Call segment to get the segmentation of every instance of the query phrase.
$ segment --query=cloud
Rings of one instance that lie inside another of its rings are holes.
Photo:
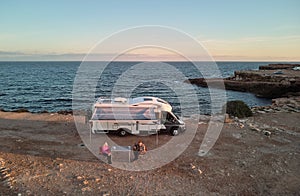
[[[290,35],[288,36],[269,36],[245,37],[233,39],[202,39],[201,43],[205,46],[215,59],[220,60],[256,60],[285,60],[300,61],[300,35]]]
[[[300,41],[300,35],[291,35],[287,36],[265,36],[249,37],[245,37],[234,39],[198,39],[201,43],[206,44],[214,43],[215,44],[241,44],[257,42],[273,42],[292,41]]]
[[[25,55],[25,53],[16,51],[0,51],[0,56],[9,56],[12,55],[10,56],[19,55]]]
[[[150,49],[144,49],[132,50],[127,52],[123,54],[109,53],[89,53],[91,54],[83,53],[55,53],[51,52],[47,53],[29,52],[11,51],[0,51],[0,60],[3,61],[62,61],[80,61],[84,60],[95,61],[108,61],[112,60],[123,61],[183,61],[187,59],[177,54],[167,51],[162,51]]]
[[[292,56],[288,57],[284,56],[270,56],[266,55],[256,56],[246,56],[226,55],[214,55],[214,60],[217,61],[283,61],[287,62],[291,61],[296,62],[300,62],[300,58],[297,56]]]
[[[14,51],[0,51],[0,60],[3,61],[32,61],[30,60],[37,61],[71,61],[82,61],[87,54],[85,53],[30,53]],[[109,61],[113,59],[116,60],[121,61],[125,61],[134,60],[139,61],[160,60],[158,61],[167,60],[183,60],[174,55],[168,54],[163,54],[159,55],[159,54],[137,53],[128,53],[119,55],[114,53],[107,53],[103,54],[95,53],[89,53],[88,56],[87,60],[92,61],[97,61],[104,60]]]
[[[83,57],[83,54],[71,54],[73,53],[67,54],[69,53],[63,54],[45,53],[31,53],[19,51],[0,51],[0,60],[5,61],[10,61],[29,60],[56,60],[54,59],[61,60],[59,59],[66,60],[70,58],[73,59],[78,59]]]
[[[213,57],[213,59],[221,61],[224,60],[230,61],[231,60],[236,60],[259,61],[263,60],[276,61],[300,61],[300,35],[290,35],[288,36],[269,36],[245,37],[234,39],[203,39],[200,41],[203,45]],[[108,61],[113,59],[120,61],[185,61],[186,59],[180,55],[163,51],[159,51],[144,49],[133,51],[118,56],[114,53],[104,53],[106,54],[95,53],[89,54],[88,60],[95,61],[103,60]],[[66,52],[66,53],[40,52],[12,51],[2,51],[0,53],[0,61],[82,61],[87,54],[82,52],[76,53]],[[190,55],[197,55],[197,51],[190,51],[193,49],[187,49],[190,53]]]

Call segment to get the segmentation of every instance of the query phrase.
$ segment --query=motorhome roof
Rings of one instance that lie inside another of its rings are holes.
[[[156,106],[161,108],[163,111],[167,111],[171,112],[172,111],[172,107],[169,103],[162,99],[155,97],[146,97],[126,98],[116,97],[118,98],[111,99],[107,99],[99,98],[95,104],[94,107],[102,107],[105,105],[109,105],[107,106],[113,105],[118,106],[123,105],[126,107],[128,107],[128,105],[138,106],[141,105],[156,105]]]
[[[122,104],[115,104],[109,103],[111,104],[95,104],[94,107],[97,108],[107,108],[111,107],[118,108],[158,108],[158,106],[154,104],[145,104],[137,105],[139,104],[135,105],[130,105],[126,104],[128,105]]]
[[[168,102],[162,99],[155,97],[136,97],[138,98],[133,98],[128,102],[144,102],[148,101],[147,102],[149,101],[152,102],[150,101],[155,102],[159,102],[161,103],[170,105]]]

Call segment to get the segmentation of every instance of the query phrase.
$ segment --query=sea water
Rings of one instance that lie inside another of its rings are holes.
[[[54,112],[68,110],[72,110],[72,96],[74,79],[78,73],[78,69],[82,62],[0,62],[0,109],[7,111],[13,111],[21,108],[26,109],[31,112],[44,112],[42,111]],[[95,99],[98,97],[111,97],[113,89],[120,76],[139,62],[113,62],[108,65],[97,79],[97,83],[94,97],[90,97],[86,99]],[[181,109],[180,100],[175,92],[165,84],[155,81],[148,81],[145,81],[129,91],[124,95],[130,97],[145,96],[152,96],[159,97],[169,102],[173,107],[174,113],[181,114]],[[217,62],[218,67],[222,77],[228,77],[233,75],[235,70],[251,70],[258,69],[259,66],[269,64],[269,62]],[[250,106],[254,106],[267,105],[271,103],[270,99],[259,98],[249,93],[230,91],[226,91],[226,101],[231,100],[242,100]],[[192,86],[197,97],[199,105],[199,110],[201,114],[209,114],[212,108],[211,101],[211,96],[208,89],[196,86]],[[168,62],[166,63],[174,67],[176,71],[182,73],[187,79],[203,77],[201,73],[189,62]],[[179,80],[171,70],[165,77],[170,81],[179,86],[183,85],[184,81]],[[125,84],[123,89],[125,93],[128,88],[132,88],[131,84],[134,80],[130,77]],[[94,70],[97,69],[97,62],[90,62]],[[159,69],[153,67],[152,74],[159,73]],[[213,73],[208,76],[212,78],[220,76]],[[201,62],[201,66],[210,66],[205,62]],[[185,108],[189,108],[189,103],[186,102]]]

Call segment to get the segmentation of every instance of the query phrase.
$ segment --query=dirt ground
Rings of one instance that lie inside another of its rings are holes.
[[[191,144],[186,151],[173,161],[158,169],[137,172],[118,169],[99,160],[84,146],[78,134],[71,115],[18,113],[0,112],[0,191],[1,195],[100,195],[300,195],[300,113],[286,113],[258,114],[245,120],[264,126],[278,127],[268,136],[262,132],[254,131],[248,125],[240,126],[236,123],[225,124],[219,138],[213,148],[203,157],[198,156],[199,147],[207,127],[207,123],[199,123],[198,131]],[[132,143],[140,138],[131,135],[124,138],[115,135],[109,135],[115,141],[121,143],[125,141]],[[144,142],[150,150],[155,148],[155,136],[143,137]],[[169,140],[172,136],[164,134],[158,136],[161,144]],[[146,159],[147,154],[140,158]]]

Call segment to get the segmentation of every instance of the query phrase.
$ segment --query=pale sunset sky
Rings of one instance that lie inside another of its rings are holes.
[[[19,0],[1,0],[0,5],[0,61],[15,61],[30,60],[34,61],[47,60],[81,60],[95,44],[114,33],[127,28],[145,25],[158,25],[171,27],[187,33],[203,45],[216,61],[300,61],[300,0],[195,0],[185,1],[157,0],[145,1],[141,0],[111,1],[56,0],[48,1],[29,0],[23,1]],[[146,50],[130,54],[127,60],[138,60],[141,56],[166,60],[173,60],[172,55],[157,51]]]

